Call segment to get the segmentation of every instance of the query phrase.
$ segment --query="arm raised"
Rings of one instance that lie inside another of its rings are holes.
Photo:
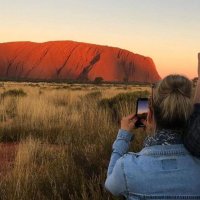
[[[194,107],[193,112],[188,121],[188,128],[184,137],[184,144],[188,151],[195,156],[200,157],[200,52],[198,55],[198,80],[195,94],[194,101]]]
[[[194,99],[194,105],[196,103],[200,103],[200,53],[198,53],[198,80],[195,94]]]

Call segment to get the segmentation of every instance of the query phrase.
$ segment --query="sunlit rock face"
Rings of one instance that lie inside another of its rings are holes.
[[[122,81],[153,82],[158,81],[160,78],[153,61],[151,58],[136,54],[129,51],[118,48],[70,41],[54,41],[52,42],[39,43],[27,42],[20,42],[0,43],[0,78],[7,79],[11,79],[42,80],[93,80],[97,77],[101,77],[106,81]]]

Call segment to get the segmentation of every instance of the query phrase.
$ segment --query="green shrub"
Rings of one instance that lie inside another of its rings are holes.
[[[111,98],[106,98],[101,100],[99,103],[100,106],[105,107],[113,108],[114,106],[115,105],[119,103],[128,102],[132,102],[136,100],[141,97],[141,98],[145,98],[149,96],[149,92],[147,91],[138,91],[136,92],[131,92],[125,93],[121,93]]]
[[[101,77],[96,77],[94,80],[94,84],[101,84],[103,82],[103,78]]]
[[[21,89],[12,89],[7,91],[6,91],[1,94],[2,99],[3,98],[8,96],[17,97],[23,97],[28,95]]]
[[[63,89],[70,89],[70,86],[69,85],[65,85],[63,86],[59,86],[55,87],[56,90]]]
[[[129,109],[131,113],[132,112],[135,112],[134,107],[135,109],[135,104],[137,100],[137,98],[145,98],[149,96],[149,92],[147,91],[139,91],[135,92],[121,93],[109,99],[110,98],[106,98],[99,101],[98,105],[102,108],[108,109],[111,111],[112,119],[114,120],[118,120],[120,119],[122,114],[123,114],[123,110],[125,110],[124,106],[125,108],[126,106],[126,110]]]

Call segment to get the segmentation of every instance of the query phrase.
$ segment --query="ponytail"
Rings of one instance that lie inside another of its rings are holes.
[[[170,75],[166,77],[158,84],[153,100],[154,98],[153,104],[154,116],[156,120],[158,127],[166,128],[179,129],[184,129],[188,119],[191,114],[192,110],[192,103],[191,99],[192,91],[192,83],[190,80],[183,76],[179,75]]]

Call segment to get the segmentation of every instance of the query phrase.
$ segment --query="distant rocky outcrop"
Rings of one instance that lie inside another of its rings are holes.
[[[101,77],[106,81],[127,81],[150,82],[154,82],[160,79],[159,75],[152,59],[141,55],[135,54],[129,51],[118,48],[70,41],[55,41],[51,42],[40,43],[26,42],[18,42],[0,43],[0,78],[7,79],[21,80],[19,79],[33,80],[95,80],[96,77]]]

